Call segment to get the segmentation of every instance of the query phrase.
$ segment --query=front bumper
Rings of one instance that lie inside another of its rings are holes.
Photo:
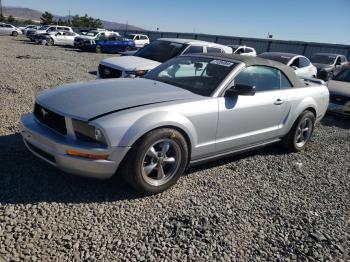
[[[77,141],[76,139],[61,135],[57,133],[37,122],[33,114],[27,114],[21,117],[22,132],[21,133],[26,147],[35,155],[50,164],[65,172],[87,177],[90,177],[100,179],[107,179],[113,176],[116,172],[120,163],[128,151],[130,147],[115,147],[109,148],[101,147],[97,147],[88,143]],[[109,155],[108,160],[92,160],[80,157],[70,156],[66,154],[67,150],[72,150],[88,154],[105,154]]]

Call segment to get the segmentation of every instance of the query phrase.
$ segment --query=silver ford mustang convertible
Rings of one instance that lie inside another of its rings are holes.
[[[158,193],[172,186],[189,165],[264,146],[272,143],[281,142],[292,151],[301,151],[309,141],[315,125],[324,115],[328,106],[329,94],[325,85],[298,79],[292,69],[280,63],[258,58],[235,55],[215,54],[205,55],[201,54],[177,57],[161,65],[148,73],[144,78],[107,80],[84,83],[73,84],[43,92],[36,97],[34,112],[22,116],[22,136],[27,147],[35,155],[62,170],[80,175],[103,179],[109,178],[119,171],[129,184],[139,191],[146,193]]]

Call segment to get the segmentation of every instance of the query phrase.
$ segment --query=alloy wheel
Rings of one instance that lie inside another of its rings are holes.
[[[298,127],[296,131],[295,140],[296,145],[300,148],[304,146],[309,140],[310,139],[313,127],[313,123],[311,119],[310,118],[306,118],[302,121],[300,122]]]
[[[142,166],[141,170],[142,176],[146,183],[155,186],[159,186],[165,184],[173,178],[176,174],[180,166],[181,152],[179,145],[174,141],[170,139],[161,139],[156,142],[148,148],[143,157]]]

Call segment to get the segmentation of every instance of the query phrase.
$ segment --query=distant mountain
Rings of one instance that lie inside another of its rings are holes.
[[[27,19],[32,20],[39,23],[42,12],[28,8],[14,7],[7,6],[3,6],[3,15],[6,17],[11,15],[17,19],[21,19],[25,20]]]
[[[32,20],[35,22],[40,22],[40,18],[42,14],[40,11],[28,8],[16,7],[8,6],[4,6],[3,9],[3,13],[5,17],[6,17],[11,15],[17,19],[22,20],[28,20],[26,19]],[[118,31],[125,31],[127,27],[127,29],[133,31],[143,31],[145,30],[141,28],[133,25],[129,25],[121,23],[113,22],[109,21],[101,20],[104,28],[112,30],[112,29]],[[67,20],[69,19],[69,16],[62,16],[54,15],[55,19],[58,20],[58,19]]]

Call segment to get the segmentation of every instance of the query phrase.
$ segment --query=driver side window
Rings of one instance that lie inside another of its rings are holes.
[[[261,92],[272,91],[281,89],[281,72],[277,69],[265,66],[251,66],[243,69],[236,77],[234,81],[235,84],[239,84],[251,86],[255,86],[257,92]]]

